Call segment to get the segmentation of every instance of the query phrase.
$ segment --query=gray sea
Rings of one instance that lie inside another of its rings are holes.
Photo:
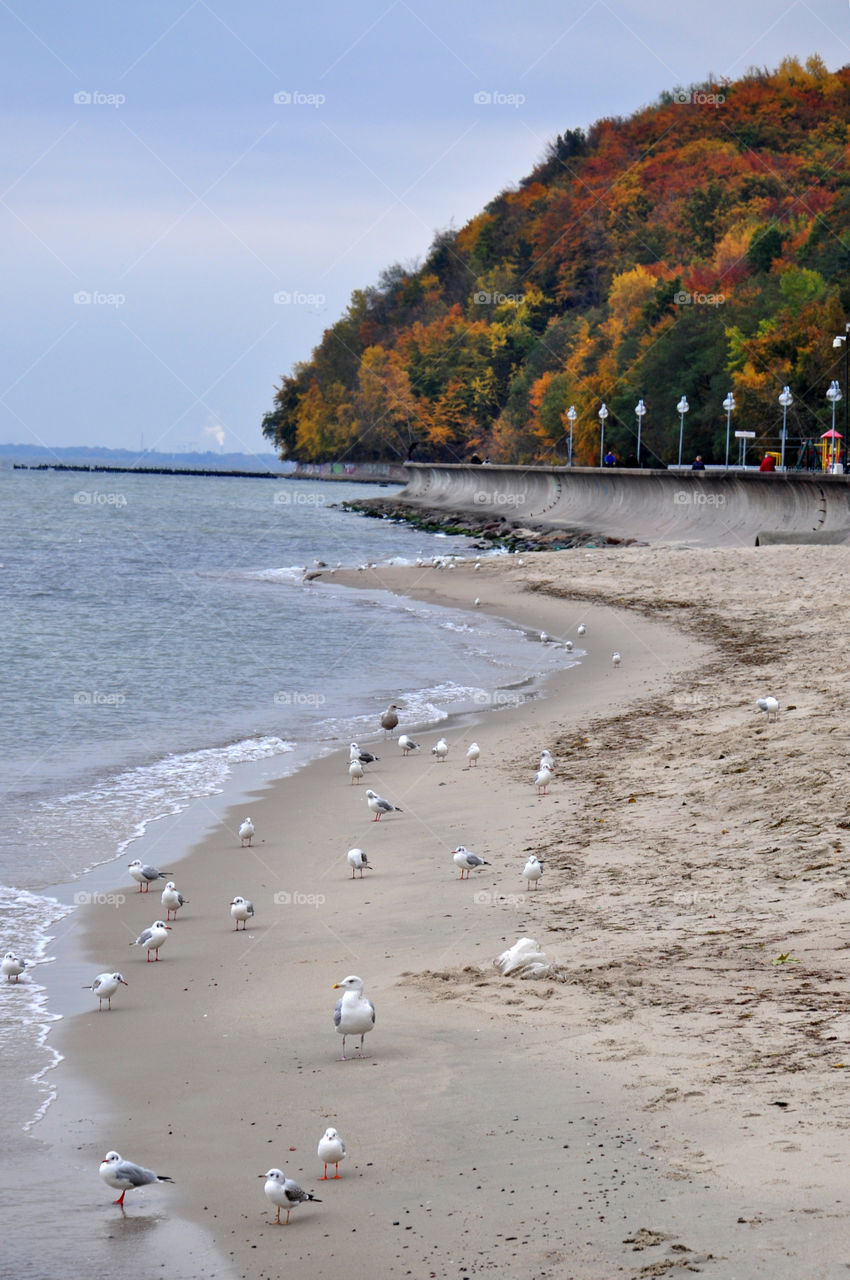
[[[49,1030],[67,1010],[56,1006],[51,944],[73,927],[73,913],[85,909],[91,868],[131,859],[152,822],[175,822],[203,797],[209,807],[255,779],[280,777],[348,741],[373,737],[378,714],[389,701],[404,702],[406,726],[432,727],[450,714],[509,701],[547,671],[570,661],[563,651],[498,620],[422,605],[380,593],[352,591],[305,582],[304,573],[316,564],[404,563],[474,554],[471,540],[434,535],[340,510],[342,500],[379,492],[373,486],[269,479],[25,471],[0,468],[0,569],[4,679],[0,711],[0,783],[6,820],[0,825],[0,954],[13,949],[32,963],[20,984],[0,982],[0,1132],[11,1180],[17,1232],[0,1245],[0,1277],[111,1276],[109,1236],[79,1252],[40,1229],[45,1206],[39,1189],[63,1167],[63,1153],[55,1151],[50,1110],[63,1076]],[[169,1242],[170,1280],[226,1274],[205,1258],[206,1243],[184,1228],[180,1248]],[[93,1168],[90,1186],[74,1185],[71,1202],[102,1199],[103,1189]],[[67,1195],[60,1182],[49,1197]]]

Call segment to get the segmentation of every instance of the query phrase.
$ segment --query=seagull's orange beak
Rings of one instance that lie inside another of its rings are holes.
[[[340,985],[342,984],[338,984],[334,983],[332,989],[340,989]]]

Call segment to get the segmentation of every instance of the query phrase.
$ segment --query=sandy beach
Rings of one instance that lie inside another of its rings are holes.
[[[718,1277],[837,1277],[850,1263],[844,1175],[850,1021],[846,990],[846,710],[844,583],[850,560],[844,548],[782,547],[724,550],[631,547],[496,558],[452,571],[401,567],[327,576],[315,591],[365,585],[487,612],[577,643],[576,625],[585,622],[587,658],[549,681],[546,697],[485,710],[476,723],[450,721],[421,735],[422,751],[408,758],[377,730],[370,746],[381,757],[358,786],[348,785],[347,746],[259,794],[177,862],[174,879],[188,899],[155,965],[127,942],[162,913],[158,893],[129,893],[122,911],[92,911],[84,946],[94,971],[119,964],[130,984],[109,1014],[92,1011],[67,1020],[50,1037],[65,1056],[60,1091],[83,1081],[104,1099],[74,1149],[88,1220],[130,1247],[139,1225],[181,1215],[209,1230],[237,1276],[266,1279],[297,1270],[310,1276],[569,1277],[585,1280],[698,1273]],[[363,1059],[340,1062],[333,985],[354,972],[378,1010]],[[96,1167],[110,1147],[172,1176],[176,1185],[129,1194],[126,1216],[111,1206]],[[552,976],[531,982],[499,977],[492,959],[521,936],[536,938],[554,965]],[[274,1226],[260,1175],[277,1165],[322,1200],[295,1208],[289,1228]],[[349,1145],[339,1180],[323,1182],[315,1145],[332,1124]],[[531,779],[543,746],[558,760],[549,795],[538,799]],[[450,851],[461,842],[491,863],[461,882]],[[244,935],[235,933],[228,903],[240,893],[257,909]],[[403,809],[373,823],[365,801],[367,785]],[[545,859],[543,880],[529,891],[520,873],[530,851]],[[375,869],[352,881],[346,850],[362,846]],[[755,711],[755,698],[772,691],[781,703],[776,724]],[[252,849],[241,849],[236,832],[246,811],[257,829]],[[165,838],[150,854],[164,868],[178,853]],[[482,746],[478,768],[468,768],[464,752],[473,737]],[[440,735],[451,745],[444,765],[429,754]],[[116,867],[116,889],[132,886]]]

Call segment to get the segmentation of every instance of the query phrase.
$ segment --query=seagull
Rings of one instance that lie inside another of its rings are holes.
[[[397,713],[398,709],[396,705],[391,703],[381,717],[381,726],[385,731],[390,732],[396,728],[399,722]]]
[[[549,634],[544,631],[540,632],[539,639],[541,643],[548,643],[550,639]]]
[[[161,898],[162,905],[166,906],[167,910],[166,921],[170,921],[172,911],[176,921],[178,909],[189,901],[177,890],[174,881],[169,881],[162,893]]]
[[[621,664],[622,660],[621,656],[619,652],[614,652],[612,656],[612,663],[615,668]]]
[[[335,1168],[334,1180],[340,1177],[338,1170],[339,1163],[346,1157],[345,1143],[334,1128],[328,1128],[318,1143],[317,1157],[324,1163],[324,1175],[318,1180],[328,1180],[327,1169],[328,1164],[333,1164]]]
[[[359,870],[361,880],[364,869],[373,869],[371,865],[368,861],[366,853],[361,848],[353,848],[348,851],[347,860],[352,869],[352,879],[354,879],[356,871]]]
[[[474,853],[468,850],[462,845],[452,851],[454,863],[461,869],[461,879],[468,878],[471,870],[480,867],[492,865]],[[466,872],[466,877],[464,877],[464,869]]]
[[[8,983],[14,978],[17,984],[19,976],[24,972],[27,965],[26,961],[18,957],[16,953],[10,951],[5,954],[0,962],[0,970],[6,977]]]
[[[525,865],[523,876],[527,882],[527,886],[529,889],[533,881],[536,890],[537,884],[543,873],[543,862],[534,855],[531,855]]]
[[[351,759],[348,770],[351,781],[349,785],[353,785],[361,780],[364,775],[364,769],[359,759]]]
[[[584,623],[580,623],[577,628],[577,632],[578,636],[583,637],[586,633],[586,628]]]
[[[366,798],[368,807],[375,815],[373,821],[379,821],[383,814],[393,812],[402,812],[403,810],[384,799],[370,789],[366,793]]]
[[[573,648],[573,641],[569,640],[564,641],[564,646],[567,652],[572,652]]]
[[[99,1001],[99,1013],[102,1009],[102,1000],[107,998],[108,1010],[111,1010],[111,997],[117,990],[119,985],[128,985],[119,972],[113,973],[105,972],[98,975],[90,986],[84,988],[92,991]]]
[[[473,602],[474,607],[480,607],[481,602],[479,597],[476,597]]]
[[[287,1178],[280,1169],[273,1168],[258,1176],[265,1178],[265,1194],[271,1203],[277,1207],[277,1215],[274,1223],[281,1225],[288,1225],[291,1209],[301,1203],[308,1201],[322,1203],[319,1199],[312,1194],[304,1191],[294,1180]],[[286,1221],[281,1224],[280,1213],[282,1208],[286,1209]]]
[[[350,743],[350,760],[357,760],[363,764],[377,763],[380,758],[367,751],[361,751],[357,743]]]
[[[235,929],[239,932],[239,923],[242,922],[242,930],[245,931],[247,919],[254,917],[254,908],[253,903],[240,896],[236,896],[232,901],[230,905],[230,911],[231,917],[235,919],[236,923]]]
[[[131,875],[139,884],[139,892],[149,892],[150,883],[160,878],[166,879],[173,873],[161,871],[150,865],[143,865],[139,859],[135,859],[127,866]]]
[[[765,714],[767,722],[770,722],[771,716],[774,720],[778,719],[779,702],[775,697],[769,696],[758,698],[756,706],[758,710]]]
[[[403,734],[399,736],[398,743],[402,750],[402,752],[405,757],[412,751],[418,751],[421,745],[416,743],[408,735]]]
[[[469,762],[469,767],[477,766],[478,760],[480,756],[480,748],[477,742],[471,743],[466,752],[466,757]]]
[[[253,824],[250,817],[246,817],[240,826],[238,832],[241,842],[241,847],[245,847],[246,843],[250,848],[255,831]]]
[[[537,788],[538,798],[547,794],[547,788],[554,774],[554,769],[547,763],[541,762],[541,766],[535,775],[534,781]]]
[[[431,752],[439,762],[444,762],[447,756],[449,748],[445,739],[441,738],[436,745],[431,748]]]
[[[360,1048],[357,1056],[363,1057],[363,1042],[365,1035],[375,1026],[375,1008],[372,1002],[363,995],[363,980],[351,974],[340,983],[334,984],[334,989],[343,989],[344,993],[337,1002],[334,1010],[333,1019],[337,1032],[343,1036],[341,1060],[345,1060],[345,1040],[348,1035],[360,1035]]]
[[[544,749],[541,753],[540,762],[540,767],[547,767],[552,772],[554,772],[554,758],[552,754],[548,749]]]
[[[153,1183],[173,1183],[173,1179],[166,1175],[160,1175],[150,1170],[123,1159],[116,1151],[109,1151],[99,1166],[99,1175],[108,1186],[121,1191],[121,1196],[112,1203],[123,1206],[125,1191]]]
[[[159,961],[158,950],[166,939],[166,931],[170,931],[171,926],[159,919],[142,932],[135,941],[128,945],[133,946],[141,946],[145,948],[147,953],[147,962],[151,963],[150,956],[151,949],[155,952],[154,960]]]

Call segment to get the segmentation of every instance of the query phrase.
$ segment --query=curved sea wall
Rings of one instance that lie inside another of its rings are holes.
[[[416,508],[467,513],[482,521],[499,519],[534,529],[583,531],[609,537],[706,545],[754,545],[762,533],[762,541],[792,541],[797,534],[801,541],[843,541],[850,533],[850,477],[807,473],[767,473],[717,470],[694,472],[453,464],[406,463],[408,486],[395,499]]]

